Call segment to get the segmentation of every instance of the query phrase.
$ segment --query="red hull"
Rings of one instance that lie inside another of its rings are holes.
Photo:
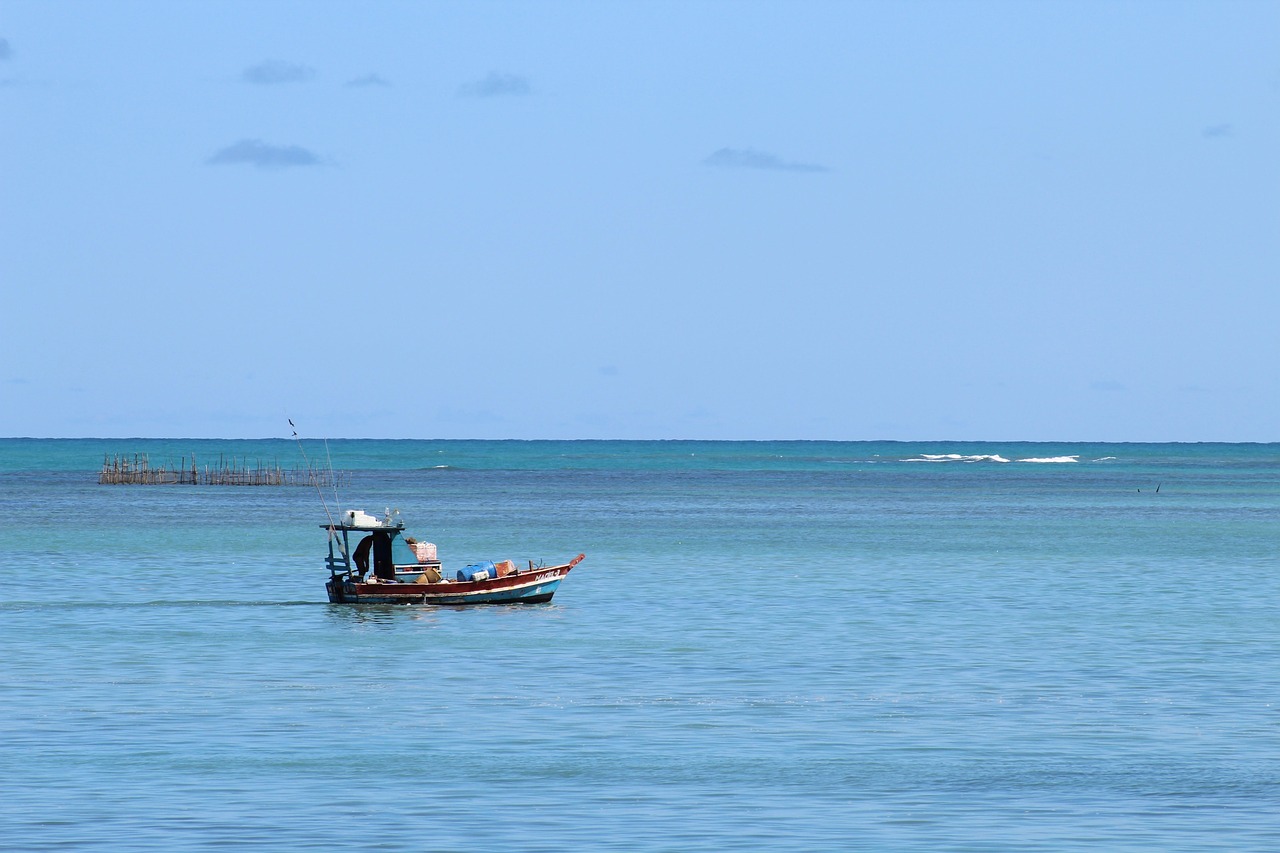
[[[502,577],[473,581],[442,581],[428,584],[393,582],[363,582],[334,577],[326,584],[330,601],[336,603],[389,603],[454,605],[492,603],[544,603],[551,600],[560,582],[585,556],[581,554],[568,564],[523,570]]]

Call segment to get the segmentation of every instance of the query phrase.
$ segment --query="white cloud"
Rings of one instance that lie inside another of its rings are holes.
[[[774,154],[748,149],[721,148],[704,159],[704,165],[726,168],[749,169],[800,172],[824,172],[831,171],[823,165],[786,161]]]
[[[269,144],[257,139],[244,139],[219,150],[205,161],[208,165],[230,165],[243,164],[265,169],[282,169],[297,166],[311,166],[320,164],[320,159],[311,151],[300,146],[292,145],[282,146]]]
[[[529,80],[524,76],[506,73],[492,72],[482,80],[465,84],[459,88],[459,96],[478,97],[522,96],[531,94],[532,90]]]
[[[246,69],[242,74],[244,81],[257,85],[271,85],[309,81],[315,77],[315,70],[304,65],[275,60],[268,60]]]
[[[389,87],[393,84],[375,72],[347,81],[344,85],[348,87],[362,88],[373,87]]]

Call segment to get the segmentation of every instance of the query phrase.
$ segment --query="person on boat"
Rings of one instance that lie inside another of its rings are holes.
[[[359,576],[363,576],[369,572],[370,551],[373,544],[374,535],[370,534],[362,539],[358,544],[353,553],[353,558],[357,568]]]
[[[374,575],[381,581],[396,581],[392,552],[392,539],[384,532],[378,531],[371,535],[372,543],[373,567]]]
[[[381,581],[395,581],[395,576],[391,539],[385,532],[377,531],[365,537],[359,542],[352,555],[357,568],[358,574],[362,577],[368,573],[370,568],[370,557],[372,551],[373,574]]]

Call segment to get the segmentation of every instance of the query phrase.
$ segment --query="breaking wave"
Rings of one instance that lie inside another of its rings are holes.
[[[1010,460],[996,454],[984,455],[940,454],[921,454],[920,456],[904,460],[906,462],[964,462],[969,463],[980,462],[1008,463]]]
[[[958,463],[1007,463],[1011,460],[998,454],[980,454],[970,455],[954,453],[948,454],[922,454],[918,456],[901,460],[905,462]],[[1053,464],[1076,463],[1080,461],[1079,455],[1068,455],[1064,456],[1019,458],[1011,461],[1022,463]]]

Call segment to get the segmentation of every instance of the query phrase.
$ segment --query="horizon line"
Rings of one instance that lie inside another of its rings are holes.
[[[880,438],[874,439],[786,438],[519,438],[515,437],[497,438],[462,437],[402,438],[337,436],[296,437],[287,436],[233,437],[205,436],[0,436],[0,441],[278,441],[410,441],[428,442],[451,441],[552,443],[559,442],[589,442],[612,443],[634,442],[737,443],[786,443],[965,444],[1252,444],[1263,445],[1280,444],[1280,439],[1268,440],[1178,439],[1007,439],[971,438],[903,439]]]

